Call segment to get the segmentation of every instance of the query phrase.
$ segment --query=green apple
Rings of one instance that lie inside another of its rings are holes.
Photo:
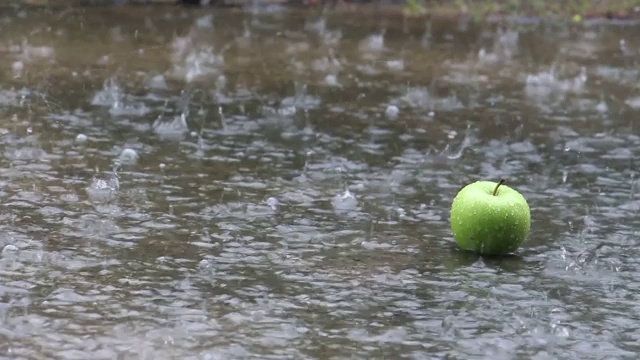
[[[454,239],[460,248],[466,250],[488,255],[506,255],[516,251],[528,235],[530,231],[530,208],[525,198],[517,191],[505,185],[503,178],[499,183],[488,181],[479,181],[469,184],[459,191],[452,202],[450,221]]]

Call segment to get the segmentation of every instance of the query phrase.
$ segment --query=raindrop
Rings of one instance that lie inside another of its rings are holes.
[[[119,160],[123,163],[128,164],[132,164],[136,162],[139,156],[136,150],[130,148],[126,148],[124,149],[123,149],[120,155]]]
[[[399,108],[395,105],[388,105],[385,111],[385,115],[390,118],[395,118],[398,116],[399,112]]]
[[[19,77],[22,73],[24,69],[24,63],[21,61],[16,61],[12,63],[12,68],[14,72],[16,77]]]
[[[266,204],[273,210],[277,210],[280,204],[277,198],[273,197],[269,197],[266,201]]]

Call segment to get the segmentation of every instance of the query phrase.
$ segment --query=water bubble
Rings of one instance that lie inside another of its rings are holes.
[[[326,85],[333,86],[337,86],[339,85],[336,75],[332,74],[327,74],[324,80],[324,81]]]
[[[128,164],[132,164],[136,162],[139,156],[136,150],[130,148],[126,148],[124,149],[123,149],[119,157],[119,160],[123,163]]]
[[[1,253],[3,257],[6,256],[13,254],[18,251],[18,249],[15,245],[9,244],[3,248]]]
[[[21,61],[16,61],[12,63],[12,68],[14,72],[15,76],[20,76],[22,73],[24,69],[24,63]]]
[[[269,197],[266,201],[266,203],[272,210],[276,210],[280,204],[277,198],[273,197]]]
[[[385,111],[385,115],[390,118],[395,118],[398,116],[399,112],[399,108],[395,105],[388,105]]]
[[[393,60],[391,61],[387,61],[386,64],[388,69],[394,71],[400,71],[404,69],[404,61],[402,60]]]
[[[78,143],[85,143],[88,139],[88,137],[84,134],[78,134],[76,137],[75,141]]]

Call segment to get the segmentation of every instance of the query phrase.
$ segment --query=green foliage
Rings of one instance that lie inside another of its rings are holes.
[[[407,15],[418,15],[428,13],[433,15],[444,14],[462,13],[480,19],[490,14],[499,14],[511,16],[534,16],[547,19],[564,19],[580,23],[586,16],[625,16],[633,13],[634,9],[638,4],[638,0],[603,0],[599,1],[585,0],[570,0],[564,1],[542,0],[455,0],[449,1],[427,0],[408,0],[402,11]]]
[[[420,15],[426,13],[426,8],[425,10],[424,4],[425,0],[407,0],[407,3],[403,9],[404,14],[409,16],[414,15]]]

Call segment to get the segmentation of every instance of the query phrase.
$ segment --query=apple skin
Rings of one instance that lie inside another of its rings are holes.
[[[496,195],[492,195],[498,183],[490,181],[477,181],[466,186],[458,192],[453,201],[450,214],[451,228],[455,241],[461,249],[471,251],[485,255],[506,255],[516,251],[529,234],[530,230],[530,208],[525,198],[517,191],[503,184],[499,186]]]

